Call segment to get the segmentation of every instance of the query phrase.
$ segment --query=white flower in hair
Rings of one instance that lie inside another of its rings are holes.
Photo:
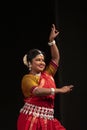
[[[27,54],[25,54],[23,58],[23,62],[27,67],[28,65],[27,58]]]

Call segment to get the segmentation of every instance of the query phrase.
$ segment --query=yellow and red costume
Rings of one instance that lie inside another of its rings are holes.
[[[55,82],[53,78],[56,72],[58,66],[52,61],[51,61],[49,65],[48,65],[44,71],[45,72],[42,72],[40,76],[31,74],[27,74],[23,77],[22,82],[22,89],[25,99],[24,97],[24,102],[25,102],[23,107],[21,108],[19,118],[18,116],[17,126],[17,130],[66,130],[61,124],[58,120],[59,119],[54,118],[54,103],[55,95],[41,96],[34,96],[32,93],[35,88],[38,87],[41,82],[44,83],[43,87],[46,88],[56,88]]]

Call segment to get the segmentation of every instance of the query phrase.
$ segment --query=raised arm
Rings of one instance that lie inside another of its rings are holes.
[[[52,24],[51,32],[50,32],[48,45],[50,46],[51,50],[51,52],[52,60],[58,65],[60,57],[59,50],[56,44],[55,38],[57,37],[59,33],[54,24]]]

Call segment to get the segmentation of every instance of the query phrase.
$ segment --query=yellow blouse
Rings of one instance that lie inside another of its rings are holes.
[[[28,97],[30,97],[32,95],[31,92],[32,87],[35,87],[39,85],[40,76],[31,74],[27,74],[23,76],[21,84],[22,88],[22,91],[25,98]],[[52,61],[50,63],[46,68],[44,72],[45,72],[52,76],[53,77],[56,72],[58,66]]]

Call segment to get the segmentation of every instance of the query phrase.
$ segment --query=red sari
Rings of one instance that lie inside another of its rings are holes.
[[[17,130],[66,130],[62,125],[58,119],[54,118],[54,103],[55,95],[43,96],[34,96],[33,97],[32,92],[38,85],[43,79],[44,83],[43,87],[46,88],[52,88],[50,87],[54,88],[56,87],[53,77],[56,71],[57,67],[53,61],[51,61],[51,62],[44,72],[41,75],[41,76],[35,79],[35,76],[29,74],[26,79],[28,80],[28,86],[29,87],[23,87],[23,92],[24,96],[28,94],[31,94],[26,98],[24,100],[25,102],[23,107],[21,108],[19,116],[17,122]],[[25,79],[22,83],[22,86],[26,86],[25,83],[26,80]],[[34,80],[34,82],[33,83],[29,83],[33,80]],[[28,92],[30,93],[25,93]],[[31,78],[32,80],[30,80]],[[35,83],[36,81],[36,85]]]

